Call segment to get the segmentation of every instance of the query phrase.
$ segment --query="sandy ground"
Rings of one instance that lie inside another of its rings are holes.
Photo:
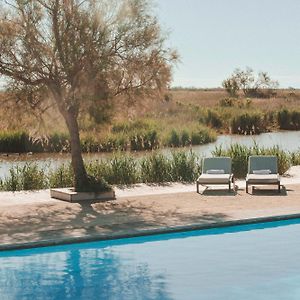
[[[71,238],[111,236],[182,226],[186,226],[262,217],[296,214],[300,213],[300,165],[290,169],[282,179],[283,188],[280,194],[269,185],[256,190],[254,194],[245,194],[245,181],[236,181],[237,187],[236,191],[230,193],[221,187],[206,190],[202,189],[203,194],[197,194],[195,184],[172,184],[164,186],[146,185],[142,184],[134,187],[121,189],[116,187],[116,200],[103,202],[68,203],[50,198],[49,190],[30,192],[0,192],[0,250],[9,246],[23,244],[42,243],[46,241],[55,242],[62,242]]]

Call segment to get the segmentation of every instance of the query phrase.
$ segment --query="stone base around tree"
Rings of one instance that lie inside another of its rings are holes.
[[[116,199],[115,197],[115,193],[113,190],[106,192],[77,192],[73,190],[75,189],[71,187],[69,188],[56,188],[50,189],[50,194],[51,198],[53,198],[65,201],[72,202],[90,201],[105,200],[112,200]]]

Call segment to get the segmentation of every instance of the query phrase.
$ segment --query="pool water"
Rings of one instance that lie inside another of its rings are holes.
[[[0,300],[14,299],[128,299],[206,299],[210,300],[219,299],[252,299],[286,299],[300,299],[300,219],[292,220],[186,232],[135,238],[22,250],[0,252]]]

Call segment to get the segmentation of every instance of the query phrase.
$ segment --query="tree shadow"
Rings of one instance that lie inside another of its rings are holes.
[[[120,234],[132,234],[146,230],[172,227],[196,224],[204,224],[225,221],[230,217],[228,215],[220,213],[211,213],[207,211],[184,212],[176,207],[165,208],[161,212],[157,207],[153,207],[140,201],[125,200],[125,201],[112,200],[103,202],[95,201],[89,201],[69,205],[65,209],[71,212],[64,212],[59,215],[58,209],[52,209],[42,214],[42,206],[34,211],[15,220],[13,225],[9,227],[4,222],[0,227],[0,239],[2,244],[17,243],[24,243],[49,240],[56,241],[60,241],[74,237],[107,236],[112,236]]]

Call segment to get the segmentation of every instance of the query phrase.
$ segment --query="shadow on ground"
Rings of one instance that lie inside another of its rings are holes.
[[[4,212],[0,212],[0,240],[1,244],[26,243],[34,241],[47,240],[59,240],[76,236],[107,235],[112,234],[133,233],[144,230],[196,224],[206,224],[216,222],[224,221],[229,217],[225,214],[219,213],[211,213],[206,211],[184,212],[175,207],[159,210],[159,206],[153,207],[150,200],[146,206],[143,201],[133,201],[128,199],[120,201],[116,200],[103,202],[97,202],[91,201],[82,203],[52,204],[51,210],[47,205],[37,205],[17,216],[12,211],[10,215]]]
[[[276,197],[281,196],[286,196],[288,195],[287,192],[288,191],[285,186],[281,186],[280,194],[278,191],[277,186],[274,190],[274,188],[268,188],[262,187],[264,188],[258,188],[253,186],[251,190],[252,190],[252,195],[255,196],[272,196]]]

